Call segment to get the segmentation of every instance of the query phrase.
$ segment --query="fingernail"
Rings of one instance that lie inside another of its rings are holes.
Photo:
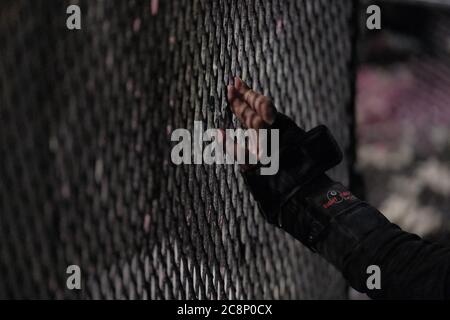
[[[232,85],[228,85],[227,88],[227,96],[230,101],[233,97],[234,91],[234,87]]]
[[[235,77],[235,85],[236,89],[239,89],[240,88],[242,84],[242,80],[238,77]]]

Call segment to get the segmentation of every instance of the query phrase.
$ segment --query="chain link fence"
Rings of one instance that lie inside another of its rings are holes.
[[[288,236],[264,221],[245,187],[236,167],[215,165],[175,166],[170,159],[170,133],[177,128],[192,129],[194,120],[202,121],[209,128],[237,126],[226,104],[226,87],[233,75],[238,75],[254,87],[273,97],[277,107],[308,129],[320,123],[329,125],[346,154],[345,162],[331,172],[334,177],[348,183],[354,159],[353,133],[353,47],[355,27],[354,2],[349,0],[255,1],[220,0],[216,1],[136,1],[31,1],[1,1],[0,11],[0,298],[177,299],[303,299],[346,298],[346,284],[336,270]],[[82,269],[82,290],[66,289],[66,268],[74,263]],[[81,30],[67,30],[66,9],[69,4],[79,4],[82,13]]]

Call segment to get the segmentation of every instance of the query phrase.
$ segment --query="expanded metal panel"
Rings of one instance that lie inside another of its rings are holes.
[[[194,120],[202,120],[205,127],[237,126],[227,106],[225,88],[233,75],[239,75],[254,87],[272,96],[279,109],[307,128],[323,122],[332,129],[346,154],[346,161],[332,173],[346,184],[352,162],[353,22],[353,2],[349,0],[257,1],[99,1],[78,1],[82,14],[82,30],[69,31],[66,27],[66,9],[68,1],[2,1],[0,8],[0,298],[97,298],[164,299],[345,298],[345,283],[336,270],[281,231],[263,221],[235,166],[173,165],[170,158],[172,131],[177,128],[192,129]],[[66,267],[73,264],[80,265],[82,272],[82,290],[69,291],[66,287]]]

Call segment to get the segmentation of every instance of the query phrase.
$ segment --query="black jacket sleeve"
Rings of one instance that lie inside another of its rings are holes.
[[[450,249],[439,245],[430,243],[415,235],[403,231],[396,225],[390,223],[382,227],[377,228],[365,236],[345,261],[342,272],[351,285],[361,289],[371,297],[381,299],[450,299]],[[368,276],[366,271],[368,265],[376,265],[380,267],[381,275],[381,290],[367,290],[366,280]],[[367,211],[369,215],[376,210],[368,206],[361,206],[353,209],[356,215],[360,211]]]
[[[279,113],[270,128],[279,130],[280,141],[279,160],[279,171],[273,176],[260,175],[257,170],[243,171],[243,177],[267,221],[285,230],[312,250],[318,253],[340,270],[352,287],[374,298],[383,299],[450,299],[450,250],[436,244],[431,244],[414,235],[405,232],[389,221],[376,209],[355,197],[346,187],[331,180],[324,172],[338,164],[343,156],[336,140],[325,126],[319,126],[307,132],[300,128],[289,118]],[[367,280],[373,274],[367,274],[370,266],[381,273],[381,287],[377,289],[367,285]]]
[[[308,194],[296,194],[283,208],[284,229],[314,251],[320,254],[339,269],[352,287],[367,294],[374,299],[450,299],[450,248],[428,242],[415,235],[403,231],[397,226],[391,223],[376,209],[352,195],[343,185],[333,182],[325,175],[310,184]],[[381,289],[368,289],[367,280],[371,274],[367,268],[372,265],[378,266],[381,273]]]

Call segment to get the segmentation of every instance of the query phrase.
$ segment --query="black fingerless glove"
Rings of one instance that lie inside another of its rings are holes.
[[[334,138],[325,126],[319,126],[307,132],[301,129],[290,119],[279,113],[270,129],[280,129],[279,171],[275,175],[269,176],[260,175],[257,170],[243,172],[244,178],[259,206],[260,210],[269,222],[278,226],[300,241],[314,252],[318,252],[339,269],[343,269],[346,259],[366,236],[372,231],[389,224],[388,220],[376,210],[354,196],[342,184],[332,181],[324,172],[339,164],[342,159],[342,154]]]
[[[284,223],[281,214],[283,206],[291,199],[294,194],[301,193],[305,191],[312,181],[322,176],[324,172],[340,163],[342,159],[342,154],[336,142],[329,131],[325,126],[319,126],[307,132],[298,127],[291,119],[282,114],[278,113],[274,122],[269,129],[272,130],[279,130],[279,171],[274,175],[261,175],[258,169],[251,170],[243,172],[243,176],[245,181],[258,204],[261,212],[269,222],[283,228]]]

